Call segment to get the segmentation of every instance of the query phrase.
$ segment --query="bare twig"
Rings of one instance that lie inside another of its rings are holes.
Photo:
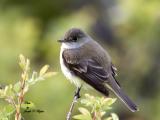
[[[80,91],[82,86],[80,87],[78,87],[76,91],[72,102],[68,113],[66,119],[66,120],[70,120],[71,119],[71,115],[75,104],[80,97]]]

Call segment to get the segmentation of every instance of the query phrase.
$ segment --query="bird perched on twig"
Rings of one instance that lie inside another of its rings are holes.
[[[109,90],[115,93],[116,96],[133,112],[137,111],[139,109],[123,91],[121,88],[120,84],[118,82],[115,78],[116,73],[116,69],[113,65],[111,61],[111,58],[107,52],[102,48],[100,44],[99,44],[95,41],[87,34],[80,29],[76,28],[73,28],[66,32],[66,33],[63,39],[58,41],[62,43],[61,47],[60,58],[61,69],[64,74],[70,81],[76,85],[79,90],[83,84],[87,84],[89,85],[104,95],[107,96],[109,95]],[[79,95],[79,92],[76,94]]]

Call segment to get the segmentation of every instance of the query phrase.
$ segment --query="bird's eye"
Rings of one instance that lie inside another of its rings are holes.
[[[77,37],[75,35],[73,38],[72,36],[72,41],[75,42],[77,41]]]

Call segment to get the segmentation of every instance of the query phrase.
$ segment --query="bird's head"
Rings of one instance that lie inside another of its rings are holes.
[[[64,36],[65,37],[61,40],[58,40],[58,42],[59,42],[71,48],[75,48],[80,46],[86,43],[89,39],[88,40],[88,35],[81,30],[82,29],[76,28],[72,28],[68,30]]]

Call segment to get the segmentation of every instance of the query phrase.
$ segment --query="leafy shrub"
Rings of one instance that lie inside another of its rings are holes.
[[[49,67],[50,66],[46,65],[43,67],[41,69],[39,73],[34,71],[32,72],[31,72],[30,65],[30,60],[25,58],[23,55],[20,55],[19,58],[20,59],[19,64],[22,70],[21,78],[17,83],[4,86],[5,87],[1,87],[0,92],[0,98],[4,100],[8,103],[1,111],[0,109],[0,120],[9,120],[12,115],[15,114],[15,120],[20,120],[23,118],[21,114],[21,109],[29,110],[27,109],[30,108],[34,106],[35,105],[31,102],[26,102],[24,96],[25,98],[25,94],[29,91],[30,86],[33,85],[39,81],[45,80],[47,78],[52,76],[56,74],[55,72],[47,72],[47,71]],[[42,112],[41,110],[37,110],[37,112]],[[33,73],[31,74],[29,73]]]
[[[117,100],[115,98],[111,98],[97,97],[92,96],[88,94],[85,94],[85,98],[81,100],[81,104],[85,106],[86,107],[79,107],[80,114],[73,116],[74,119],[79,120],[103,120],[101,119],[106,120],[119,120],[118,116],[114,113],[111,113],[111,116],[110,116],[106,118],[105,115],[110,109],[112,109],[111,105]],[[87,106],[88,108],[88,109],[86,108]]]

